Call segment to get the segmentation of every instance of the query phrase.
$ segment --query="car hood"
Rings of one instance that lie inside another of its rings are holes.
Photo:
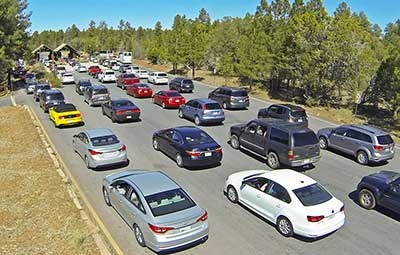
[[[317,136],[324,134],[327,135],[331,133],[334,128],[323,128],[319,130],[318,131]]]
[[[400,176],[400,174],[395,172],[387,171],[380,171],[380,172],[369,175],[371,177],[373,177],[382,181],[382,182],[389,183],[395,179]]]

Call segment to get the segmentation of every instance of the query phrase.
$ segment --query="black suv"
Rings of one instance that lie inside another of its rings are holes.
[[[212,99],[218,102],[225,109],[243,109],[249,107],[249,97],[246,89],[242,88],[228,87],[220,87],[216,89],[209,93],[208,98]]]
[[[169,85],[169,89],[172,90],[176,90],[179,92],[187,92],[191,93],[193,91],[194,87],[193,81],[189,79],[181,77],[177,77],[170,81]]]
[[[269,107],[261,109],[258,112],[258,118],[270,118],[281,119],[290,122],[301,123],[303,126],[308,127],[308,118],[306,113],[304,109],[298,106],[297,106],[290,104],[273,104],[269,106]]]
[[[91,81],[88,79],[81,79],[81,81],[80,79],[76,85],[75,91],[80,95],[83,95],[85,90],[89,87],[92,86]]]
[[[243,124],[235,125],[230,127],[230,145],[235,149],[243,148],[251,152],[262,156],[267,159],[267,164],[274,169],[278,168],[283,164],[293,167],[308,165],[317,162],[320,158],[320,151],[317,136],[312,130],[308,128],[295,123],[289,123],[285,121],[276,119],[255,119]]]

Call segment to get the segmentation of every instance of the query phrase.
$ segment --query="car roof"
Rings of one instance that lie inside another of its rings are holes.
[[[278,183],[284,187],[289,190],[293,190],[314,184],[316,181],[309,177],[293,170],[285,169],[280,169],[282,170],[277,170],[268,172],[260,175],[259,176],[267,178],[273,181]]]
[[[111,101],[114,103],[125,102],[129,102],[134,103],[132,101],[126,98],[120,98],[118,99],[112,99]]]
[[[303,111],[305,110],[301,107],[296,105],[290,104],[272,104],[275,105],[281,106],[291,109],[289,110],[298,111]]]
[[[103,85],[92,85],[92,86],[94,90],[101,89],[107,88]]]
[[[176,132],[178,132],[182,134],[187,134],[195,132],[204,132],[203,130],[197,127],[193,126],[178,126],[180,127],[175,127],[171,129],[178,131]]]
[[[345,127],[353,129],[359,131],[363,133],[367,133],[373,135],[387,135],[388,133],[380,129],[373,127],[365,125],[345,125],[341,127]]]
[[[223,87],[219,87],[223,89],[228,89],[233,91],[236,90],[244,90],[248,91],[244,88],[235,87],[225,86],[221,86]]]
[[[44,93],[49,94],[53,94],[62,93],[59,89],[52,89],[48,90],[44,90],[43,94]]]
[[[165,72],[153,72],[153,74],[168,74]]]
[[[194,100],[192,101],[197,101],[202,104],[213,103],[219,103],[214,100],[207,98],[195,98],[197,99],[193,99],[190,101]]]
[[[162,172],[158,171],[151,171],[147,172],[143,172],[126,176],[122,179],[128,180],[136,185],[140,190],[144,196],[155,194],[162,192],[180,188],[175,182]]]
[[[312,130],[306,127],[305,127],[300,123],[287,122],[287,121],[281,119],[269,118],[264,118],[262,119],[254,119],[251,121],[257,121],[262,125],[272,126],[276,128],[278,128],[285,131],[307,131],[305,132],[312,131]]]
[[[115,135],[110,129],[106,128],[97,128],[93,129],[87,130],[85,132],[88,136],[90,138],[102,136],[111,135]]]
[[[170,92],[179,93],[178,91],[174,90],[162,90],[159,92],[168,93],[172,93]]]

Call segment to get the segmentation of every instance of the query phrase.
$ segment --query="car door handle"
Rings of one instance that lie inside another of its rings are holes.
[[[274,206],[276,206],[276,208],[282,208],[281,205],[278,204]]]

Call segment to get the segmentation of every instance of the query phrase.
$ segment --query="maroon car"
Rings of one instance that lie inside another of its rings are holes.
[[[140,83],[140,79],[138,77],[131,73],[123,73],[119,75],[117,79],[117,86],[122,88],[124,90],[127,88],[125,87],[138,83]]]

